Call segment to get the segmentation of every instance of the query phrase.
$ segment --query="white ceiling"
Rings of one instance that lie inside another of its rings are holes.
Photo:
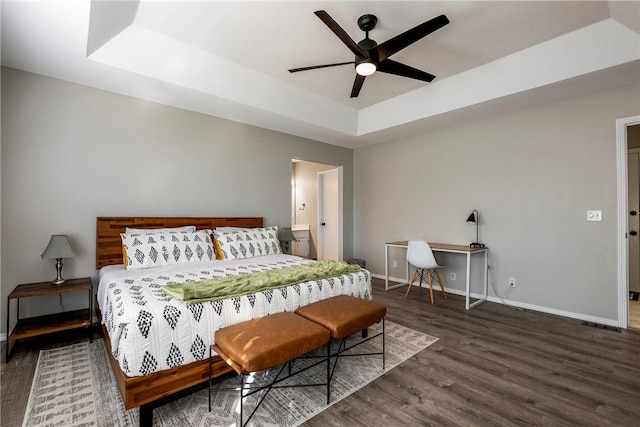
[[[103,2],[76,0],[34,2],[2,0],[2,65],[347,147],[356,148],[448,126],[458,122],[640,82],[640,1],[379,1],[225,1],[157,1]],[[367,13],[376,14],[379,23],[369,36],[380,43],[444,12],[451,23],[394,55],[392,59],[438,76],[431,84],[382,73],[367,78],[358,98],[349,97],[355,73],[352,64],[291,74],[289,68],[354,60],[353,55],[313,12],[326,10],[357,43],[365,35],[357,26],[357,17]]]

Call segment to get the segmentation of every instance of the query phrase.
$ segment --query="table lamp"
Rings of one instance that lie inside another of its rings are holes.
[[[61,260],[64,258],[70,258],[76,256],[72,249],[67,235],[52,235],[49,243],[45,250],[40,257],[43,259],[56,259],[56,264],[57,276],[55,280],[50,283],[57,285],[63,284],[66,280],[62,278],[61,273],[63,265]]]
[[[283,251],[285,254],[289,254],[289,242],[295,240],[295,236],[292,231],[291,228],[281,228],[278,237],[281,242],[284,242],[284,246]]]
[[[478,211],[474,209],[467,219],[467,222],[476,224],[476,241],[470,244],[470,247],[477,247],[481,248],[486,246],[485,245],[481,243],[479,243],[479,215]]]

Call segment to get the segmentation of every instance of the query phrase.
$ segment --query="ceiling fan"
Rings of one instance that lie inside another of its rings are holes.
[[[435,79],[434,75],[398,62],[389,59],[390,56],[446,25],[451,21],[443,14],[414,27],[380,44],[369,38],[369,33],[375,26],[377,22],[377,16],[370,14],[362,15],[358,20],[358,26],[366,34],[364,39],[357,43],[348,35],[326,11],[321,10],[314,12],[337,36],[352,52],[355,56],[354,61],[344,62],[291,69],[287,70],[292,73],[303,71],[349,64],[355,64],[356,74],[351,93],[352,98],[358,96],[366,77],[377,71],[429,82]]]

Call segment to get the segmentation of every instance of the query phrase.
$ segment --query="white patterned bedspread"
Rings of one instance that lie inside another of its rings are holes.
[[[112,345],[111,352],[118,361],[123,372],[128,376],[141,376],[206,358],[216,330],[243,321],[283,311],[293,311],[299,307],[337,295],[345,294],[371,300],[371,275],[366,269],[333,278],[310,281],[277,289],[261,291],[244,296],[195,304],[187,306],[182,301],[168,297],[162,291],[162,286],[171,283],[180,283],[230,275],[235,275],[306,264],[314,261],[294,256],[280,254],[246,259],[204,262],[161,267],[144,270],[126,271],[123,265],[101,268],[98,292],[98,302]]]

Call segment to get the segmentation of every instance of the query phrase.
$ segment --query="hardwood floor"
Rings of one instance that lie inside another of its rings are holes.
[[[436,304],[429,304],[428,292],[413,292],[405,300],[403,288],[385,292],[382,280],[374,279],[374,299],[388,307],[387,319],[441,338],[436,343],[375,381],[308,421],[307,426],[348,425],[385,426],[511,426],[534,425],[563,426],[640,426],[640,331],[624,330],[620,333],[581,325],[580,321],[518,309],[492,303],[485,303],[469,311],[464,310],[464,299],[453,294],[445,301],[440,294],[435,294]],[[2,364],[1,393],[1,426],[21,426],[38,351],[44,346],[62,345],[88,338],[80,333],[68,333],[41,340],[25,340],[9,364]]]
[[[341,425],[392,426],[397,425],[490,426],[551,425],[598,426],[640,426],[640,332],[624,330],[620,333],[581,325],[580,321],[488,303],[466,312],[463,297],[452,295],[445,301],[437,292],[435,305],[430,304],[427,292],[413,292],[405,300],[403,288],[386,292],[381,281],[374,279],[374,299],[388,307],[387,319],[441,338],[438,342],[369,385],[310,420],[308,426]]]

